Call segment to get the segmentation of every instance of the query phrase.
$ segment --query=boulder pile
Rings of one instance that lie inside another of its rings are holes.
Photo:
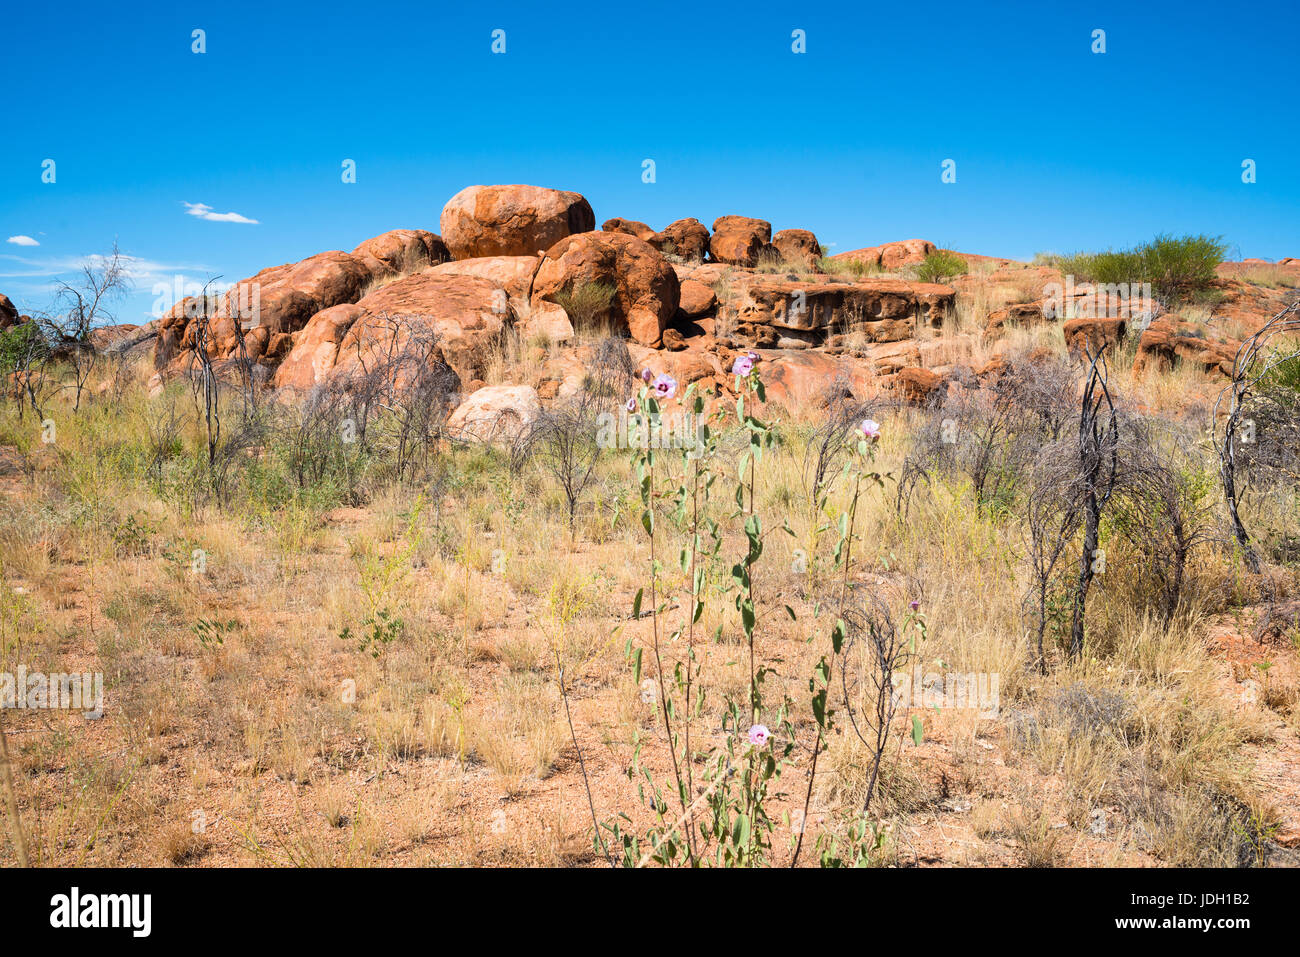
[[[401,228],[367,240],[350,252],[332,251],[261,271],[213,301],[188,298],[157,321],[153,360],[160,380],[185,372],[191,362],[200,318],[206,318],[209,352],[219,369],[242,349],[272,385],[297,394],[392,365],[394,356],[418,356],[454,370],[464,404],[454,420],[465,436],[526,427],[536,407],[581,387],[586,343],[612,333],[625,337],[634,361],[673,374],[684,384],[705,379],[727,390],[735,355],[755,349],[762,354],[770,396],[789,403],[816,401],[831,388],[858,394],[886,387],[906,402],[928,403],[952,381],[966,381],[993,367],[1011,335],[1056,323],[1070,351],[1118,345],[1139,329],[1138,370],[1187,361],[1220,372],[1234,345],[1174,317],[1080,315],[1072,299],[1059,314],[1042,289],[1060,276],[1050,267],[960,253],[970,272],[946,284],[916,281],[914,268],[937,250],[933,242],[912,238],[826,257],[815,233],[743,215],[720,215],[709,229],[696,218],[681,218],[658,230],[644,222],[620,217],[605,219],[598,230],[591,204],[578,192],[525,185],[476,186],[460,190],[442,209],[439,233]],[[1236,321],[1263,314],[1278,297],[1268,289],[1226,279],[1222,309]],[[513,356],[528,355],[527,372],[504,368],[508,342]],[[0,326],[17,320],[13,305],[0,296]]]

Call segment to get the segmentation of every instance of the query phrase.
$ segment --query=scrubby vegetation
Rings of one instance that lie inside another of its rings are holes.
[[[928,254],[923,261],[914,267],[915,276],[919,281],[926,282],[942,283],[969,272],[969,266],[963,257],[947,250],[937,250]]]
[[[1254,768],[1300,730],[1295,661],[1300,631],[1286,618],[1300,556],[1277,547],[1253,575],[1225,530],[1217,462],[1200,421],[1135,408],[1113,377],[1115,439],[1118,468],[1089,549],[1081,507],[1079,399],[1088,368],[1014,353],[1002,378],[929,409],[837,398],[798,411],[764,403],[763,364],[737,367],[732,395],[637,380],[618,341],[599,344],[584,390],[507,448],[450,441],[443,428],[449,385],[435,362],[417,377],[399,355],[383,375],[319,391],[304,403],[282,403],[220,379],[212,409],[185,378],[146,398],[141,371],[124,365],[77,405],[67,366],[45,366],[38,414],[20,376],[0,411],[0,670],[102,671],[106,684],[105,717],[6,712],[18,810],[0,854],[12,860],[20,828],[34,863],[545,863],[703,865],[1006,863],[1271,864],[1286,858],[1275,838],[1294,808]],[[631,398],[639,417],[697,414],[707,423],[699,446],[610,448],[587,441],[594,416]],[[1262,472],[1242,508],[1269,542],[1294,540],[1300,504],[1296,483]],[[1295,370],[1283,365],[1267,380],[1268,416],[1295,425]],[[1223,642],[1272,608],[1278,637],[1231,658]],[[953,705],[954,690],[996,676],[996,706]],[[1080,600],[1082,564],[1093,576]]]
[[[1166,302],[1184,302],[1204,294],[1214,283],[1216,266],[1223,260],[1228,247],[1222,238],[1203,235],[1187,235],[1179,237],[1160,235],[1150,241],[1126,250],[1075,254],[1057,257],[1055,264],[1062,272],[1078,279],[1107,284],[1150,283],[1156,296]]]

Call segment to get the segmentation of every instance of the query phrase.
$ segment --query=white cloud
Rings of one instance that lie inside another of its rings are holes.
[[[23,246],[32,247],[40,245],[39,241],[31,237],[24,235],[16,235],[8,238],[7,243]]]
[[[188,215],[195,216],[208,221],[248,224],[258,224],[257,220],[248,218],[235,212],[219,213],[212,212],[212,207],[202,203],[193,203],[183,202]]]

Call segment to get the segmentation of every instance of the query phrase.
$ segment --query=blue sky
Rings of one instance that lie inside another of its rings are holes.
[[[116,242],[135,259],[136,292],[115,310],[119,321],[143,321],[154,303],[153,282],[230,280],[402,226],[433,229],[446,200],[467,184],[521,182],[577,190],[590,200],[598,221],[624,216],[661,228],[673,219],[738,213],[811,230],[834,252],[914,236],[966,251],[1026,258],[1037,252],[1126,246],[1164,231],[1221,234],[1245,257],[1300,256],[1300,126],[1297,121],[1294,43],[1300,18],[1295,2],[802,4],[316,3],[9,4],[5,12],[5,91],[0,101],[0,289],[28,312],[48,305],[53,278]],[[185,203],[258,221],[254,224],[203,219]],[[491,53],[492,30],[506,30],[506,54]],[[193,29],[206,30],[206,54],[191,53]],[[341,182],[343,160],[356,160],[357,183]],[[1091,53],[1094,29],[1106,30],[1106,53]],[[1257,163],[1257,183],[1242,184],[1241,163]],[[940,182],[945,159],[956,161],[957,183]],[[807,53],[791,52],[794,29],[805,30]],[[645,158],[656,161],[656,182],[641,182]],[[40,180],[46,158],[56,161],[56,183]]]

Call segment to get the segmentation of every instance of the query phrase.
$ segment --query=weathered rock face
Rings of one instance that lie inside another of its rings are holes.
[[[277,370],[274,380],[275,385],[305,391],[327,380],[338,362],[340,345],[347,332],[358,319],[366,314],[366,310],[357,304],[341,304],[321,311],[314,315],[305,327],[292,337],[292,348]]]
[[[0,329],[7,329],[18,324],[19,320],[19,314],[17,309],[6,295],[0,294]]]
[[[1007,326],[1029,327],[1043,323],[1045,318],[1041,302],[1013,304],[990,313],[984,332],[985,339],[994,339],[1004,334]]]
[[[595,230],[595,216],[587,200],[578,193],[526,185],[503,185],[499,186],[471,186],[457,193],[446,205],[441,216],[442,238],[456,260],[482,257],[535,255],[570,235]]]
[[[617,218],[613,218],[602,224],[601,231],[608,232],[621,233],[634,236],[647,242],[657,235],[655,231],[645,223]]]
[[[541,262],[541,258],[537,256],[501,256],[459,260],[438,265],[429,270],[435,275],[472,276],[489,280],[502,290],[511,303],[527,303],[534,276]]]
[[[136,324],[123,323],[100,327],[90,330],[87,338],[96,352],[103,352],[108,350],[116,344],[132,338],[142,327]]]
[[[830,352],[859,352],[872,343],[900,341],[914,337],[918,325],[940,326],[955,303],[955,292],[951,287],[889,279],[865,280],[857,283],[799,282],[758,278],[734,288],[719,309],[718,338],[753,348],[823,349]]]
[[[237,351],[236,320],[242,323],[249,360],[277,362],[289,345],[288,335],[304,326],[314,313],[330,306],[359,299],[372,276],[366,263],[348,253],[332,250],[296,263],[267,268],[240,283],[208,308],[215,313],[210,320],[212,341],[207,349],[214,360],[230,359]],[[155,364],[160,370],[172,363],[188,361],[185,354],[195,349],[196,317],[204,307],[202,298],[187,298],[162,317],[155,352]]]
[[[678,257],[688,262],[702,262],[710,249],[710,237],[709,230],[695,218],[686,218],[675,221],[648,241],[663,253]]]
[[[877,266],[889,270],[919,263],[936,250],[935,244],[925,240],[912,239],[844,252],[836,255],[834,259],[855,260],[869,266]]]
[[[420,269],[446,258],[446,251],[437,235],[421,230],[393,230],[365,242],[353,253],[334,251],[321,253],[296,263],[270,267],[241,282],[209,307],[212,340],[208,352],[215,362],[233,358],[237,350],[236,319],[243,323],[246,352],[251,362],[273,364],[282,359],[291,346],[291,334],[304,327],[315,313],[339,304],[356,302],[374,282]],[[156,369],[176,372],[185,367],[195,346],[196,318],[205,306],[200,296],[178,302],[159,322],[154,357]]]
[[[624,233],[589,232],[565,238],[550,248],[534,279],[532,296],[534,308],[542,308],[542,303],[558,304],[560,296],[583,284],[600,283],[612,286],[615,290],[608,317],[618,327],[624,327],[634,340],[645,345],[657,345],[678,307],[680,292],[677,274],[664,257],[646,242]]]
[[[344,304],[316,313],[306,327],[293,337],[292,347],[274,377],[275,386],[306,390],[335,376],[350,376],[383,366],[404,351],[414,355],[425,355],[436,344],[438,353],[465,382],[481,376],[507,324],[513,320],[508,304],[503,307],[498,285],[485,278],[462,275],[444,275],[428,270],[390,283],[354,304]]]
[[[1168,315],[1153,321],[1140,337],[1134,365],[1135,371],[1141,372],[1149,368],[1166,370],[1187,361],[1205,371],[1231,376],[1235,357],[1242,343],[1236,340],[1212,340],[1203,335],[1197,326],[1176,316]]]
[[[1062,328],[1067,347],[1073,353],[1082,354],[1087,350],[1095,352],[1104,345],[1111,349],[1118,347],[1127,336],[1127,320],[1122,318],[1075,318],[1065,322]]]
[[[512,442],[539,417],[541,408],[538,392],[530,385],[514,386],[491,386],[478,389],[466,398],[449,416],[446,427],[448,435],[456,440],[488,442]]]
[[[904,400],[914,404],[923,405],[935,400],[943,387],[943,377],[934,371],[919,367],[908,367],[900,370],[894,380],[894,386]]]
[[[748,267],[756,265],[761,254],[769,247],[772,233],[770,222],[734,215],[726,215],[715,220],[709,248],[711,257],[716,261]]]
[[[821,255],[821,247],[812,231],[801,229],[786,229],[776,233],[771,242],[772,245],[786,262],[802,264],[807,267],[813,266]]]
[[[352,255],[362,260],[369,267],[373,278],[378,279],[393,275],[406,275],[426,266],[446,262],[452,258],[440,236],[426,230],[399,229],[390,231],[365,241],[353,250]]]
[[[697,318],[708,314],[717,306],[717,298],[715,292],[710,286],[693,279],[685,279],[680,282],[680,298],[679,307],[682,314],[689,318]]]

